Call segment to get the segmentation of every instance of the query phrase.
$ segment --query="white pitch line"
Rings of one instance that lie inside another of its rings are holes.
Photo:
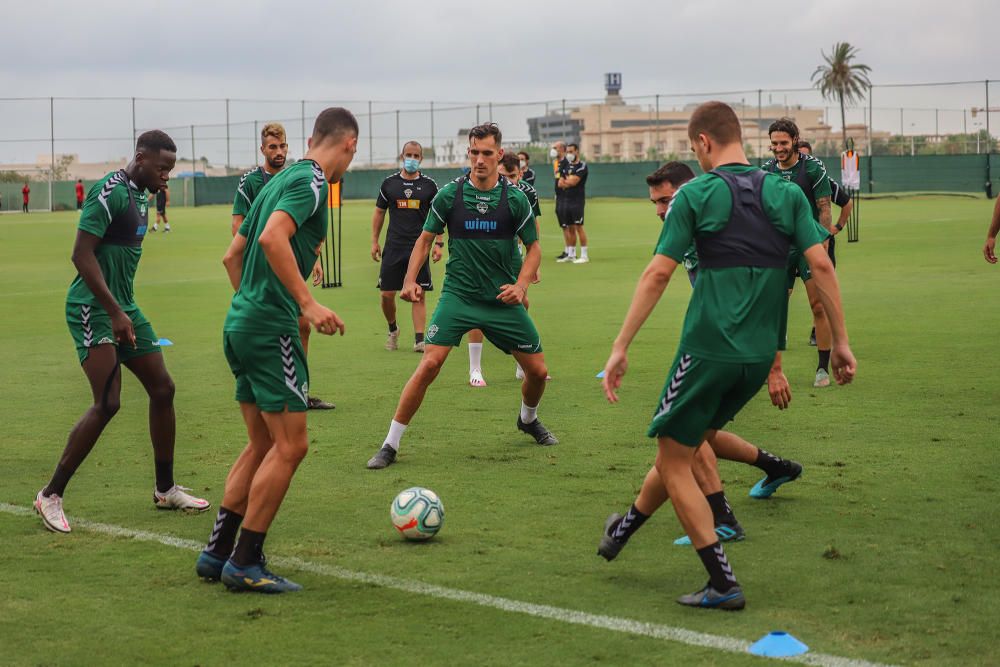
[[[269,562],[282,566],[323,576],[447,600],[470,603],[503,611],[628,634],[677,642],[683,644],[733,653],[746,654],[751,642],[735,638],[698,632],[676,627],[532,603],[485,594],[444,587],[417,581],[364,572],[308,561],[295,557],[273,557],[269,555]],[[145,542],[152,542],[196,552],[203,548],[204,543],[167,535],[75,518],[72,523],[74,527],[101,534]],[[818,653],[809,653],[782,660],[822,667],[891,667],[883,664]],[[31,516],[34,509],[0,502],[0,512],[18,516]]]

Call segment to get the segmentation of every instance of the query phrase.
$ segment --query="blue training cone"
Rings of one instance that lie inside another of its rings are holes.
[[[596,376],[596,378],[603,378],[605,377],[605,373],[602,369]]]
[[[158,341],[158,345],[162,347],[165,346],[169,346],[174,345],[172,341],[166,338],[160,338]]]
[[[809,651],[809,647],[788,633],[781,631],[772,631],[750,646],[748,650],[751,654],[768,657],[789,657],[803,654]]]

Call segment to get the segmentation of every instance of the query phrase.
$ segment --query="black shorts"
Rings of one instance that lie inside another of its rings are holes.
[[[165,216],[165,211],[166,211],[165,207],[163,208],[157,207],[156,209],[157,213],[161,216]]]
[[[578,201],[559,199],[556,205],[556,215],[559,225],[564,228],[573,225],[583,226],[584,222],[584,215],[585,201]]]
[[[376,287],[382,291],[400,291],[403,287],[403,283],[413,248],[400,248],[386,247],[383,252],[378,283]],[[433,290],[429,259],[417,274],[417,283],[426,291]]]

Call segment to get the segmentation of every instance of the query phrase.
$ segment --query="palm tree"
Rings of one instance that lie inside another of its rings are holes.
[[[839,100],[841,113],[844,150],[848,148],[845,115],[845,101],[854,104],[864,99],[866,90],[870,89],[871,84],[867,74],[872,70],[868,65],[851,63],[859,50],[845,42],[834,43],[830,56],[821,51],[826,64],[817,67],[811,78],[814,84],[820,91],[824,99]]]

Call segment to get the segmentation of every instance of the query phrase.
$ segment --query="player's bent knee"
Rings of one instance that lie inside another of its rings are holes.
[[[99,416],[106,421],[109,421],[119,412],[121,405],[119,397],[109,397],[111,396],[105,398],[99,403],[94,406],[94,409]]]
[[[172,403],[175,396],[176,390],[175,384],[171,378],[168,376],[149,391],[149,397],[152,402],[163,403]]]

